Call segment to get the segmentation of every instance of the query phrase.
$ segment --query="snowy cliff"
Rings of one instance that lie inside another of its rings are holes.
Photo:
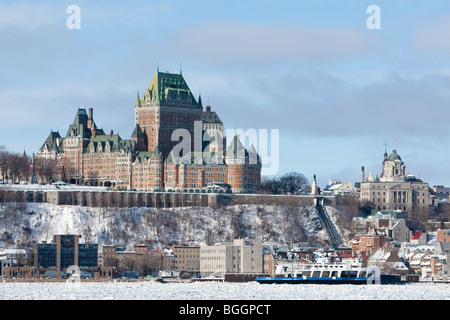
[[[127,246],[137,244],[145,244],[155,247],[174,245],[207,245],[222,241],[231,241],[235,238],[258,238],[267,241],[282,243],[308,242],[313,246],[328,246],[327,236],[320,223],[316,208],[312,207],[293,208],[289,207],[246,205],[225,207],[217,209],[198,207],[164,209],[146,208],[92,208],[77,206],[58,206],[46,203],[0,203],[0,247],[30,249],[35,243],[50,242],[55,234],[80,234],[83,242],[97,243],[101,245],[112,244]],[[326,208],[332,220],[337,211],[332,208]]]

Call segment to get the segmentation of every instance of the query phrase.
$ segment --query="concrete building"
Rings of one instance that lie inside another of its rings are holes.
[[[200,247],[200,272],[201,276],[206,277],[212,275],[224,277],[228,273],[263,273],[262,241],[255,239],[237,239],[232,243],[218,243],[212,246],[204,246]]]
[[[180,271],[187,271],[193,273],[198,273],[200,270],[200,246],[172,246],[171,248],[174,255],[174,259],[173,262],[174,266],[173,270]]]

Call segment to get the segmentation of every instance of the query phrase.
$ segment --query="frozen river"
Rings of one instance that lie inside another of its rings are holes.
[[[143,281],[139,282],[74,282],[70,283],[60,282],[53,283],[37,282],[0,282],[0,300],[7,300],[450,300],[450,284],[428,283],[415,283],[400,285],[311,285],[259,284],[255,282],[241,283],[160,283]]]

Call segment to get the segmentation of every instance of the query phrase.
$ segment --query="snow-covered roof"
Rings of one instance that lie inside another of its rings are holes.
[[[410,270],[403,264],[405,263],[399,262],[388,262],[389,267],[395,270],[402,271],[406,271]]]
[[[174,256],[174,251],[173,253],[172,249],[168,248],[164,248],[163,251],[164,255],[167,256]]]
[[[24,249],[0,249],[0,254],[4,253],[17,254],[25,254],[26,252],[26,250]]]
[[[384,251],[382,250],[377,250],[373,255],[369,257],[368,262],[378,262],[382,260],[385,255]]]
[[[7,258],[8,259],[14,258],[20,256],[28,257],[25,249],[1,249],[0,252],[0,256],[3,256]]]
[[[329,189],[330,190],[335,190],[340,188],[343,184],[336,184],[332,185]]]

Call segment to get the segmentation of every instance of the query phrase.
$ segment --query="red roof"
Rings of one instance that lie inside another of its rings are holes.
[[[419,239],[423,232],[421,231],[417,231],[413,234],[412,239],[415,240]]]

